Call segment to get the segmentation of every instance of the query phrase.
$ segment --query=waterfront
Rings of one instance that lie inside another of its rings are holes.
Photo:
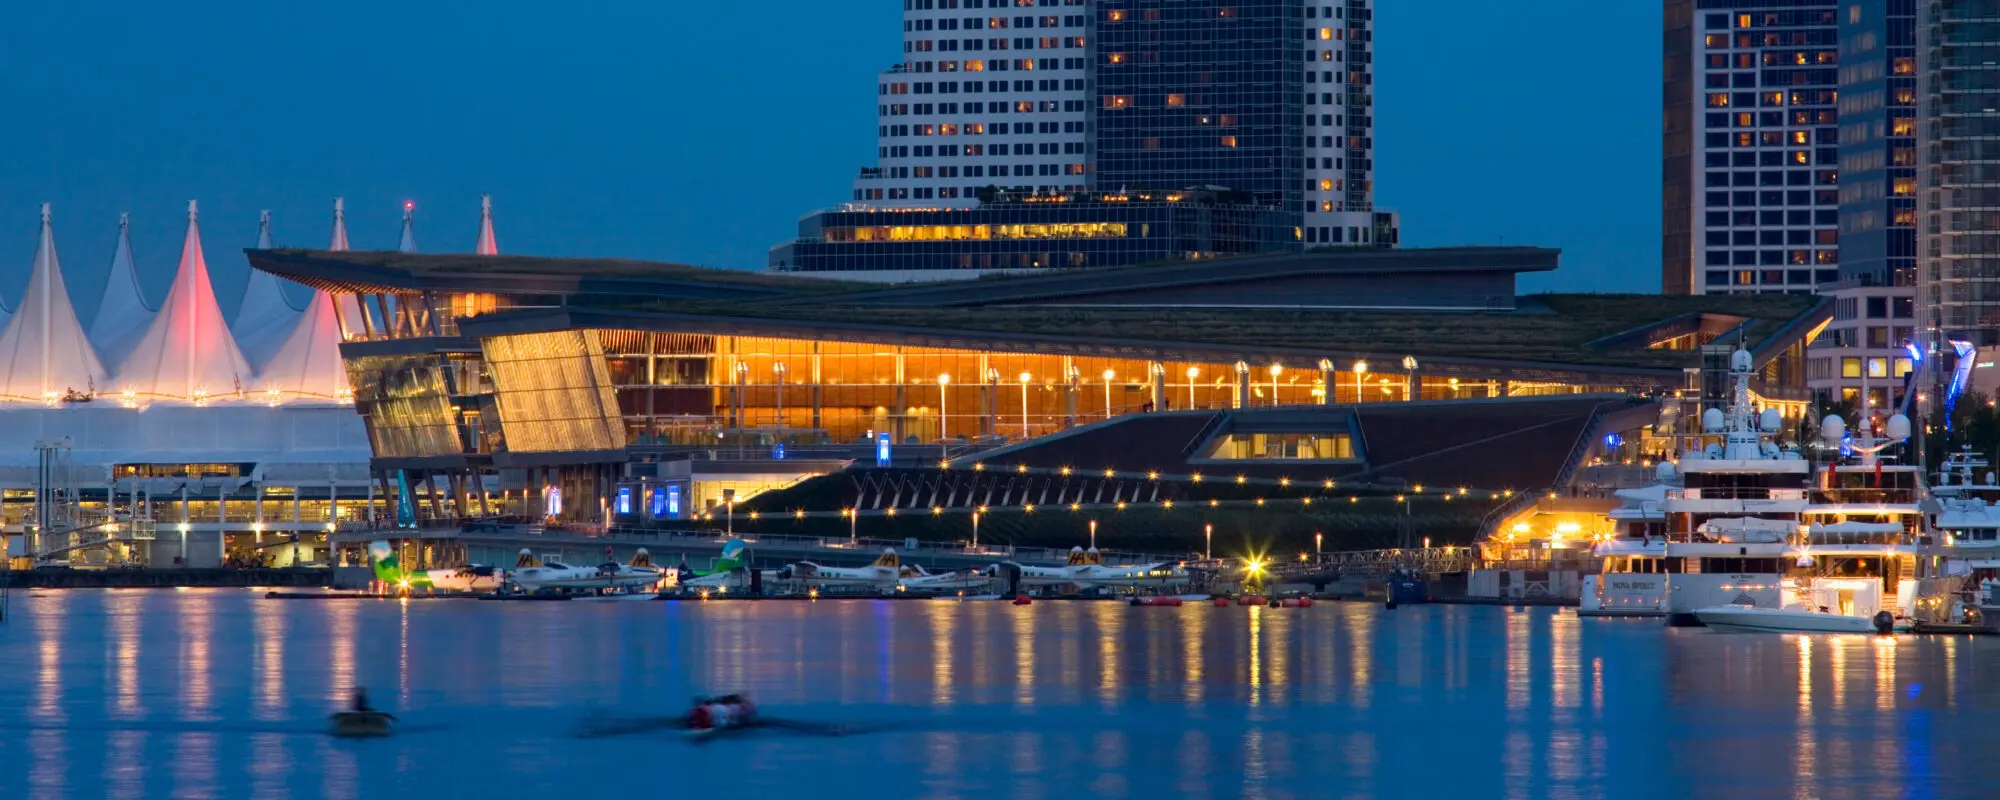
[[[1822,797],[1979,796],[1992,782],[1984,757],[2000,739],[1984,721],[2000,703],[1990,672],[2000,639],[1959,637],[1797,637],[1664,629],[1655,621],[1580,619],[1558,610],[1325,604],[1309,609],[1133,608],[1118,604],[824,601],[813,603],[532,603],[267,600],[253,590],[139,591],[16,592],[0,643],[0,797],[419,797],[609,792],[622,796],[983,797],[1679,797],[1703,795]],[[595,717],[677,713],[693,693],[747,690],[773,715],[872,729],[842,738],[762,733],[696,746],[668,733],[580,740],[572,734]],[[339,742],[321,735],[324,717],[358,682],[404,719],[405,733],[387,741]]]

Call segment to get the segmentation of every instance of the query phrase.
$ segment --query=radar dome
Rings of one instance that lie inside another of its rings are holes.
[[[1760,451],[1764,457],[1776,459],[1780,456],[1781,450],[1777,444],[1770,442],[1763,442],[1760,447]]]
[[[1902,414],[1897,414],[1890,417],[1885,427],[1885,432],[1888,438],[1895,439],[1907,439],[1911,433],[1911,424],[1909,418]]]
[[[1656,468],[1656,478],[1662,482],[1670,482],[1676,475],[1677,470],[1673,462],[1669,461],[1661,461]]]
[[[1703,450],[1704,457],[1710,459],[1721,459],[1724,450],[1720,444],[1709,444]]]
[[[1844,439],[1846,432],[1846,426],[1844,420],[1839,415],[1828,415],[1821,424],[1821,436],[1829,444],[1838,444]]]
[[[1722,410],[1718,408],[1709,408],[1703,412],[1702,419],[1704,429],[1708,432],[1721,432],[1725,426],[1725,416]]]
[[[1753,367],[1753,360],[1751,354],[1746,350],[1739,349],[1732,354],[1731,367],[1733,371],[1745,373],[1752,371]]]
[[[1782,416],[1777,409],[1767,408],[1760,413],[1759,424],[1760,429],[1767,432],[1773,432],[1779,430],[1782,423]]]

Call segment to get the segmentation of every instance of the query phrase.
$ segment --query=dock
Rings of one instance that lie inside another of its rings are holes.
[[[39,589],[74,588],[239,588],[270,587],[295,588],[322,588],[328,586],[334,571],[323,568],[288,567],[284,568],[112,568],[100,569],[54,568],[0,571],[0,587]]]

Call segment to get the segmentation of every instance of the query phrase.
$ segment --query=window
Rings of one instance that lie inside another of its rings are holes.
[[[1845,378],[1856,378],[1861,377],[1860,359],[1856,357],[1846,357],[1841,359],[1841,376]]]
[[[1330,461],[1351,460],[1356,458],[1350,436],[1345,433],[1244,433],[1233,432],[1216,438],[1204,450],[1200,458],[1211,460],[1291,460]]]

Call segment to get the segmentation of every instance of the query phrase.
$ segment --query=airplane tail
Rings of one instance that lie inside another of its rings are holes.
[[[654,567],[652,559],[648,550],[642,547],[637,550],[627,566],[638,568],[649,569]]]
[[[740,567],[747,566],[744,555],[748,545],[743,539],[730,539],[725,544],[718,559],[714,563],[714,572],[726,572]]]
[[[1101,553],[1093,547],[1086,551],[1084,555],[1085,559],[1084,563],[1094,566],[1102,565],[1102,558]]]
[[[542,563],[533,554],[529,548],[522,548],[519,552],[515,566],[516,569],[524,569],[540,567]]]
[[[1073,547],[1066,562],[1066,566],[1082,566],[1091,564],[1090,556],[1080,547]]]
[[[893,549],[885,548],[882,554],[873,562],[871,566],[880,567],[887,567],[892,569],[896,569],[900,567],[900,559]]]
[[[394,546],[387,540],[376,540],[369,543],[368,553],[376,579],[391,584],[399,582],[405,577],[396,554]]]

